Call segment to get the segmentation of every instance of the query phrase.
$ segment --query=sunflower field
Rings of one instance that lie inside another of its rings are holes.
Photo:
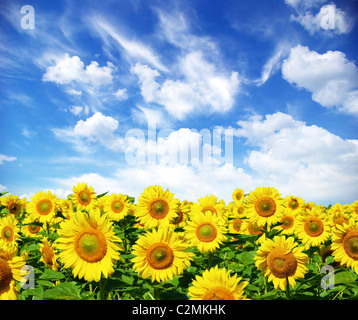
[[[358,200],[350,204],[336,204],[326,207],[292,196],[282,197],[278,190],[272,187],[259,187],[247,194],[241,189],[233,190],[232,201],[228,204],[213,195],[208,195],[193,202],[177,199],[173,193],[156,185],[147,187],[137,199],[123,194],[96,194],[94,189],[83,182],[73,186],[73,193],[63,200],[50,191],[38,191],[29,201],[7,193],[0,194],[0,300],[273,300],[296,299],[347,300],[358,299]]]

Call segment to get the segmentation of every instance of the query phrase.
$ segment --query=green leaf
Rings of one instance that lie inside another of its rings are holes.
[[[65,278],[65,275],[63,273],[59,272],[49,269],[45,269],[44,273],[40,276],[40,279],[45,280],[60,280]]]
[[[350,271],[344,271],[335,274],[335,284],[341,284],[356,283],[358,276],[354,273]]]
[[[123,282],[127,283],[125,284],[133,285],[134,279],[132,276],[128,276],[124,274],[123,274],[121,278]]]
[[[81,289],[77,286],[76,287],[76,282],[64,282],[66,283],[61,283],[53,288],[48,290],[43,293],[43,299],[54,300],[80,300],[81,298],[80,293]]]

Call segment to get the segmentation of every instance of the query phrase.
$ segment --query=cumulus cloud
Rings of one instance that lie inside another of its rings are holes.
[[[48,81],[57,83],[62,85],[67,84],[74,82],[82,83],[92,85],[90,86],[98,87],[112,83],[113,77],[112,73],[115,68],[113,64],[108,61],[107,66],[99,67],[98,62],[92,61],[86,68],[84,64],[78,56],[74,56],[70,57],[67,53],[55,62],[56,64],[47,68],[46,72],[43,76],[43,81]]]
[[[185,119],[188,115],[194,112],[207,112],[212,113],[219,112],[225,112],[231,109],[235,101],[235,97],[239,88],[239,77],[237,72],[233,72],[229,74],[217,70],[214,64],[208,62],[200,51],[195,51],[178,60],[178,68],[181,72],[181,79],[167,79],[161,83],[156,79],[161,76],[158,71],[147,66],[137,63],[131,71],[138,77],[142,95],[146,103],[156,103],[163,106],[167,112],[177,119],[181,120]]]
[[[358,186],[358,179],[356,173],[358,169],[358,140],[343,139],[320,127],[296,120],[288,114],[278,112],[264,117],[257,115],[245,120],[238,121],[235,131],[234,149],[242,146],[237,144],[238,140],[246,142],[244,163],[226,161],[222,156],[223,146],[213,144],[213,132],[208,140],[203,139],[206,134],[185,128],[158,135],[154,138],[146,138],[143,131],[141,135],[121,138],[116,132],[119,124],[115,119],[99,114],[78,123],[71,131],[72,137],[83,140],[103,145],[106,149],[114,145],[121,147],[115,150],[122,153],[128,152],[141,161],[135,162],[128,161],[113,167],[113,175],[107,178],[96,173],[58,180],[64,189],[79,181],[87,181],[100,193],[105,191],[122,192],[138,197],[146,186],[158,184],[176,193],[179,198],[196,201],[198,197],[212,193],[228,202],[234,189],[239,187],[249,192],[262,185],[276,187],[283,196],[290,194],[300,196],[306,200],[324,204],[335,203],[348,203],[355,199]],[[211,161],[204,163],[202,158],[205,151]],[[139,152],[144,153],[144,158],[140,158]]]
[[[95,151],[90,146],[94,144],[104,146],[106,149],[114,151],[123,151],[124,141],[119,135],[115,133],[119,126],[119,122],[115,119],[109,116],[104,116],[101,112],[97,112],[85,120],[79,120],[73,128],[53,128],[52,131],[58,139],[73,146],[77,151],[81,152],[90,153]]]
[[[73,185],[84,181],[94,188],[98,194],[108,191],[116,193],[123,193],[138,198],[145,188],[152,185],[161,185],[164,189],[168,188],[175,196],[181,200],[197,201],[198,198],[203,197],[209,194],[213,194],[222,199],[228,203],[232,200],[231,195],[237,186],[244,187],[246,191],[254,189],[254,183],[250,176],[244,173],[242,169],[236,168],[230,164],[226,164],[218,166],[201,167],[197,168],[186,165],[178,164],[158,164],[155,165],[120,166],[111,177],[101,175],[97,173],[90,173],[78,176],[52,179],[58,187],[64,190],[71,190]]]
[[[247,153],[246,162],[254,172],[264,179],[265,183],[277,186],[284,194],[295,193],[309,200],[313,197],[318,201],[349,201],[355,197],[358,186],[358,179],[356,173],[358,169],[358,140],[343,139],[318,126],[308,126],[304,122],[295,120],[289,115],[279,112],[262,118],[257,115],[248,120],[238,122],[239,128],[236,132],[237,136],[245,138],[252,149]]]
[[[337,107],[338,110],[353,114],[358,116],[358,68],[354,63],[348,60],[343,52],[337,51],[329,51],[323,54],[312,51],[307,47],[299,45],[292,49],[288,58],[283,62],[282,69],[283,78],[289,82],[296,85],[300,88],[304,88],[312,93],[312,99],[327,108]]]

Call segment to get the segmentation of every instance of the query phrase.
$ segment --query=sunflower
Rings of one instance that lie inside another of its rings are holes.
[[[87,183],[82,182],[84,183],[79,183],[75,186],[73,186],[73,194],[71,199],[74,205],[77,209],[78,210],[87,210],[91,209],[95,206],[96,202],[96,196],[93,188],[89,186],[88,187]]]
[[[83,278],[89,282],[94,281],[98,282],[101,278],[101,273],[106,278],[114,272],[113,266],[115,261],[120,259],[119,250],[124,250],[123,246],[118,243],[122,241],[113,233],[113,226],[107,215],[100,216],[99,209],[86,212],[79,212],[70,220],[66,220],[61,223],[57,233],[60,235],[55,244],[57,249],[61,250],[59,257],[65,268],[71,268],[75,277]]]
[[[266,224],[268,228],[279,221],[279,216],[284,212],[285,208],[285,202],[276,189],[271,187],[257,187],[254,192],[250,192],[248,196],[245,201],[245,205],[246,215],[253,223],[257,223],[259,225],[264,225]]]
[[[317,247],[321,244],[328,240],[330,236],[330,220],[325,214],[323,210],[319,206],[314,206],[311,210],[307,210],[303,211],[296,217],[295,229],[295,233],[299,239],[303,242],[306,250],[312,247]]]
[[[335,261],[352,268],[358,275],[358,224],[352,217],[348,223],[341,225],[337,225],[332,231],[332,241],[331,248],[333,251],[332,255],[334,256]]]
[[[191,216],[200,215],[202,215],[208,212],[214,214],[221,219],[226,222],[228,217],[227,216],[227,212],[225,204],[223,201],[218,201],[217,197],[213,195],[208,195],[206,196],[198,199],[198,203],[193,203],[192,207],[191,208]]]
[[[234,203],[242,203],[244,199],[245,194],[243,189],[241,189],[237,188],[237,190],[236,188],[232,195],[232,200],[233,198]]]
[[[6,207],[9,211],[9,213],[14,215],[17,217],[19,216],[21,212],[25,209],[27,201],[26,198],[20,199],[19,198],[17,195],[13,195],[9,194],[11,195],[5,196],[0,198],[0,204]]]
[[[9,248],[14,249],[18,247],[17,241],[20,240],[19,234],[19,228],[17,225],[17,220],[11,215],[7,216],[4,216],[6,217],[0,219],[0,247],[11,247]]]
[[[343,211],[343,210],[341,211],[335,211],[331,213],[331,220],[334,228],[336,228],[337,225],[342,225],[346,223],[349,223],[350,215],[349,213]]]
[[[171,221],[171,225],[175,227],[174,228],[180,227],[184,227],[185,226],[188,219],[191,208],[191,203],[187,201],[182,201],[184,202],[180,202],[180,203],[177,210],[177,216]]]
[[[130,203],[128,202],[128,198],[126,195],[120,194],[114,194],[114,193],[111,195],[106,197],[104,201],[103,211],[107,214],[108,214],[111,220],[118,221],[124,219],[124,217],[128,215],[129,213],[130,207]]]
[[[232,206],[230,213],[231,216],[234,217],[244,217],[245,215],[245,206],[244,202],[235,202]]]
[[[44,229],[39,225],[39,224],[38,220],[33,219],[31,216],[28,216],[23,220],[21,228],[21,233],[27,237],[38,237],[41,235],[37,234]]]
[[[162,186],[149,186],[151,187],[146,188],[139,198],[136,207],[135,212],[135,216],[139,219],[139,223],[143,225],[146,228],[152,228],[161,226],[165,225],[168,226],[171,221],[177,217],[177,211],[179,203],[179,200],[174,198],[174,194],[167,189],[164,193]]]
[[[244,289],[249,283],[246,281],[241,281],[243,277],[237,277],[236,273],[232,276],[230,275],[230,271],[225,269],[220,269],[216,266],[210,269],[203,272],[202,276],[196,276],[192,283],[192,286],[189,287],[188,294],[190,300],[249,300],[244,294]]]
[[[306,266],[308,260],[308,256],[302,252],[305,248],[296,246],[299,244],[295,242],[293,237],[275,236],[273,240],[267,239],[260,246],[256,253],[255,260],[256,260],[255,265],[269,279],[267,280],[273,282],[275,289],[280,288],[281,290],[285,290],[287,286],[287,281],[293,288],[296,284],[295,279],[302,278],[308,270]]]
[[[243,219],[242,224],[240,228],[240,232],[241,234],[250,235],[258,235],[260,236],[265,232],[261,231],[265,228],[262,226],[258,226],[257,223],[254,223],[248,219]]]
[[[55,271],[57,271],[59,267],[59,265],[57,261],[58,255],[56,254],[54,246],[50,243],[47,237],[45,237],[41,240],[40,247],[41,256],[40,261],[42,262],[51,269]]]
[[[175,275],[180,275],[190,264],[190,262],[193,258],[193,253],[187,252],[188,246],[184,241],[179,240],[177,234],[170,229],[166,228],[160,228],[157,230],[148,231],[145,234],[140,236],[132,248],[132,254],[136,256],[130,260],[134,263],[133,270],[135,271],[144,279],[151,277],[153,283],[155,279],[158,282],[162,281],[165,282],[169,279],[172,280]]]
[[[287,209],[296,213],[297,213],[301,210],[304,203],[303,199],[299,197],[297,197],[290,195],[291,196],[287,196],[285,199]]]
[[[282,230],[282,234],[289,235],[294,234],[295,230],[296,213],[297,212],[287,208],[280,218],[279,221],[281,224],[273,228],[277,230]]]
[[[242,228],[243,220],[239,218],[229,219],[229,233],[243,234],[242,233]]]
[[[61,212],[62,216],[66,219],[70,219],[75,213],[76,212],[73,204],[71,200],[65,199],[60,199],[59,202],[58,210]]]
[[[40,192],[42,191],[36,193],[32,198],[31,196],[31,201],[27,205],[26,211],[35,219],[42,223],[51,223],[52,219],[54,218],[56,213],[56,209],[59,204],[59,200],[56,195],[50,191]]]
[[[20,282],[24,275],[22,268],[26,263],[23,256],[17,256],[17,248],[0,247],[0,300],[16,300],[17,298],[18,291],[15,284],[15,280]]]
[[[199,214],[192,216],[190,221],[188,221],[184,229],[187,235],[187,240],[192,248],[196,246],[201,253],[212,252],[219,248],[223,241],[227,239],[225,235],[227,231],[223,220],[214,213],[208,211],[199,215]]]

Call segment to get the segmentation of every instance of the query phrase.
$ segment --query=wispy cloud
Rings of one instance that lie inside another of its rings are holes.
[[[110,48],[113,46],[113,40],[117,44],[116,49],[124,53],[128,60],[132,63],[138,61],[149,64],[154,67],[162,71],[169,71],[161,62],[159,57],[148,44],[145,44],[140,41],[132,39],[122,33],[114,26],[107,22],[105,18],[97,17],[91,17],[89,20],[92,26],[99,35],[105,44]]]
[[[263,85],[271,76],[281,69],[282,62],[284,58],[286,58],[289,53],[290,47],[291,49],[291,45],[289,42],[285,41],[277,44],[275,50],[273,54],[267,61],[263,67],[262,69],[261,76],[259,79],[254,80],[254,84],[255,83],[259,86]]]
[[[17,158],[12,156],[8,156],[1,154],[0,155],[0,165],[3,165],[5,161],[10,162],[17,160]]]

